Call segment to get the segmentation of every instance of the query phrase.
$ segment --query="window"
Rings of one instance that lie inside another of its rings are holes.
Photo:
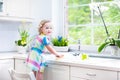
[[[67,22],[68,32],[69,35],[68,36],[71,44],[76,44],[77,41],[76,40],[80,39],[82,45],[96,45],[96,46],[100,45],[100,43],[104,42],[107,37],[107,36],[103,22],[99,10],[98,12],[98,8],[95,8],[91,3],[99,4],[100,10],[101,12],[109,33],[112,37],[116,38],[118,37],[118,33],[120,28],[120,5],[119,7],[120,1],[118,0],[119,1],[115,0],[67,0],[67,4],[65,8],[66,8],[67,12],[66,13]],[[94,8],[90,7],[92,5],[93,7]]]

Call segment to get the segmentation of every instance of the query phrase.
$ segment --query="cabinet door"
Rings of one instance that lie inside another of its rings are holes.
[[[31,14],[30,10],[30,6],[31,2],[30,4],[31,0],[6,0],[6,8],[7,16],[16,17],[26,18],[30,18],[30,12]]]
[[[83,78],[77,77],[71,77],[71,80],[92,80],[90,79]]]
[[[26,73],[30,72],[30,70],[27,66],[25,59],[15,59],[15,70],[19,72]]]
[[[120,80],[120,72],[118,72],[118,80]]]
[[[79,80],[117,80],[117,72],[113,71],[103,70],[92,69],[84,68],[75,67],[71,67],[71,75],[70,73],[71,77],[71,80],[78,80],[79,77]]]
[[[8,69],[13,68],[14,68],[14,60],[12,59],[6,59],[4,60],[0,60],[0,80],[11,80],[10,73],[9,75]]]
[[[44,76],[44,80],[69,80],[69,66],[55,65],[49,64],[45,69]]]

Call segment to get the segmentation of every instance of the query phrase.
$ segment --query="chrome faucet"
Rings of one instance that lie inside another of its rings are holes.
[[[78,39],[78,51],[80,51],[80,39]]]
[[[80,39],[76,40],[71,40],[74,41],[78,44],[76,44],[77,46],[77,50],[75,46],[75,48],[71,47],[69,48],[68,52],[73,52],[71,53],[75,56],[79,56],[80,52],[80,47],[81,49],[80,43]]]
[[[80,39],[78,39],[78,51],[77,51],[72,55],[76,56],[79,56],[80,54]]]

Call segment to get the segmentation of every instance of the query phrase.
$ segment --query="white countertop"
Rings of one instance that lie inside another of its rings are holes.
[[[105,58],[101,58],[89,57],[89,58],[85,60],[81,60],[80,56],[73,56],[69,54],[65,54],[63,58],[54,60],[50,60],[50,63],[59,64],[73,66],[83,67],[86,68],[84,67],[89,68],[98,69],[107,70],[116,71],[120,71],[120,60],[118,59],[113,59]]]
[[[59,59],[56,59],[54,55],[47,55],[47,58],[50,63],[58,64],[62,65],[75,66],[82,67],[91,68],[98,69],[107,70],[116,71],[120,71],[120,60],[119,59],[115,59],[101,58],[89,57],[89,58],[85,60],[81,60],[80,56],[75,57],[77,56],[72,56],[72,54],[65,53],[61,53],[64,54],[64,57]],[[13,53],[0,53],[0,60],[5,59],[13,58],[24,59],[26,58],[27,54],[23,54]]]
[[[27,55],[28,54],[20,54],[16,52],[9,52],[5,53],[0,53],[0,60],[5,59],[16,58],[25,59]]]

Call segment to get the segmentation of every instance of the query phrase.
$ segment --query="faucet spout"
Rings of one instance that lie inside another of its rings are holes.
[[[78,51],[80,51],[80,39],[78,39]]]

